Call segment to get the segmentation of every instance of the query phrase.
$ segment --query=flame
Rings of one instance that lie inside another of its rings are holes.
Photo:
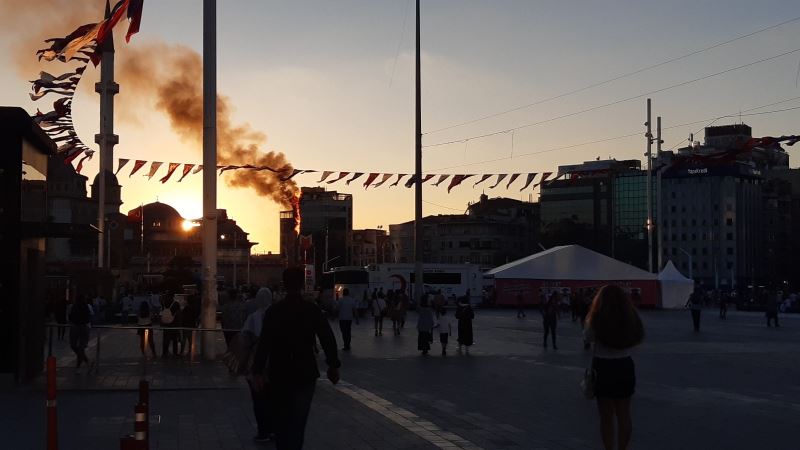
[[[294,228],[295,232],[299,237],[300,233],[301,225],[302,218],[301,220],[300,200],[303,193],[299,192],[291,198],[291,204],[294,218],[295,222],[295,226]]]

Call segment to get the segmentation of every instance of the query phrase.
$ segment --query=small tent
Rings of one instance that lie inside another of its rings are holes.
[[[500,305],[515,305],[520,294],[525,304],[537,304],[542,297],[556,291],[562,294],[570,295],[577,290],[594,289],[607,284],[617,284],[629,293],[637,305],[655,307],[659,305],[659,295],[657,275],[578,245],[566,245],[552,248],[506,264],[486,272],[485,275],[495,279],[496,303]]]
[[[663,269],[658,276],[661,286],[662,308],[683,308],[694,289],[694,281],[684,276],[675,266],[672,261],[668,261]]]

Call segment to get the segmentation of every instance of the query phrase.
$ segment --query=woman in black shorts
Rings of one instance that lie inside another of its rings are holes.
[[[617,423],[617,448],[623,450],[628,448],[632,432],[632,422],[630,410],[631,398],[635,389],[635,372],[634,363],[631,357],[631,349],[642,342],[644,335],[642,322],[632,302],[620,287],[613,285],[603,286],[594,299],[587,317],[585,334],[586,340],[594,343],[594,354],[592,366],[596,373],[595,390],[600,418],[603,443],[606,450],[614,449],[614,416]]]

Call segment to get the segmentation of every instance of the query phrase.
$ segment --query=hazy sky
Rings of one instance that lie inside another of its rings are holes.
[[[266,150],[282,150],[295,167],[366,172],[409,172],[413,170],[414,121],[413,84],[413,0],[330,0],[260,1],[228,0],[218,2],[218,89],[235,104],[235,119],[267,134]],[[536,102],[713,45],[800,16],[800,3],[791,0],[619,1],[423,0],[423,129],[429,131]],[[558,165],[611,156],[619,159],[642,158],[644,147],[645,98],[514,131],[509,133],[424,150],[425,171],[452,173],[554,172]],[[487,120],[424,136],[424,144],[456,140],[545,120],[643,94],[800,48],[800,20],[612,83]],[[664,127],[702,120],[799,97],[752,113],[800,107],[800,90],[797,79],[800,51],[777,59],[652,95],[655,115],[662,115]],[[201,162],[201,149],[172,132],[165,116],[150,105],[134,102],[137,93],[122,84],[118,98],[116,157],[174,162]],[[160,41],[201,50],[202,0],[146,1],[141,31],[128,46]],[[20,69],[16,55],[31,45],[19,37],[38,26],[35,13],[0,30],[0,42],[4,47],[0,75],[0,104],[47,109],[47,96],[37,104],[28,100],[29,83],[39,69],[56,73],[64,67],[54,62]],[[258,251],[278,251],[278,206],[248,191],[225,186],[222,175],[218,203],[259,242]],[[354,194],[355,226],[362,229],[413,219],[413,189],[383,187],[365,192],[358,181],[347,187],[343,182],[329,187]],[[198,217],[201,211],[201,176],[163,185],[122,170],[123,212],[156,199],[176,206],[185,217]],[[468,181],[448,195],[445,186],[425,188],[424,214],[458,213],[483,192]],[[800,134],[800,109],[741,118],[759,135]],[[88,76],[75,100],[76,128],[85,142],[91,143],[98,127],[98,103]],[[79,24],[96,20],[102,12],[103,0],[53,0],[52,6],[97,4],[97,17],[68,21],[45,31],[51,37],[64,36]],[[664,130],[666,149],[682,143],[704,123]],[[522,179],[508,191],[498,188],[486,194],[527,199],[531,192],[520,193]],[[0,14],[9,17],[30,2],[0,0]],[[641,133],[634,137],[541,153],[545,150],[630,134]],[[315,186],[320,174],[296,177],[301,185]],[[118,60],[125,58],[124,40],[117,36]],[[83,172],[93,178],[99,157]],[[737,117],[719,120],[715,124],[737,123]],[[44,11],[42,17],[58,17],[58,11]],[[31,62],[37,47],[29,48]]]

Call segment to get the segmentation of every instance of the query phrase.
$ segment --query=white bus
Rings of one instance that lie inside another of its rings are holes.
[[[453,297],[458,298],[463,297],[469,291],[471,304],[478,304],[482,301],[483,275],[478,266],[469,264],[423,264],[423,282],[425,293],[432,294],[440,290],[451,305]],[[369,266],[369,291],[383,288],[384,293],[388,290],[403,290],[413,299],[414,278],[415,264],[391,263]]]
[[[357,266],[344,266],[335,268],[323,273],[320,281],[321,305],[325,310],[332,311],[336,310],[336,302],[343,294],[345,287],[349,290],[350,296],[358,302],[364,298],[365,293],[369,296],[369,274],[366,268]]]

